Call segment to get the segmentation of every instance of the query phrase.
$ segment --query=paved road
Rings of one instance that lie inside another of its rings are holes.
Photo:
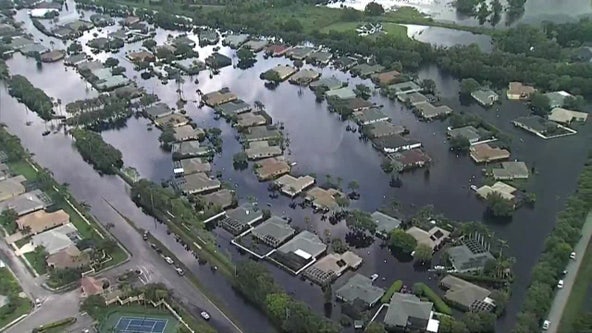
[[[563,333],[557,331],[564,309],[566,305],[579,269],[587,246],[592,238],[592,212],[587,216],[585,224],[582,230],[582,236],[580,240],[576,245],[574,249],[577,255],[575,260],[570,261],[566,269],[568,273],[564,278],[564,288],[556,290],[557,291],[547,318],[551,323],[547,332],[552,333]]]

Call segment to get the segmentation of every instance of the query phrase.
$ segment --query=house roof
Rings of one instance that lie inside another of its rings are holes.
[[[392,135],[384,136],[376,138],[373,141],[375,145],[381,148],[386,149],[390,148],[394,149],[410,145],[414,145],[420,143],[419,141],[413,139],[409,139],[397,134]]]
[[[433,303],[429,302],[422,302],[419,298],[412,294],[398,293],[399,292],[393,294],[384,321],[387,326],[394,327],[406,327],[410,321],[418,321],[426,324],[421,326],[426,327],[430,319],[433,306]]]
[[[277,146],[269,145],[268,141],[255,141],[249,143],[249,147],[245,149],[245,153],[246,153],[249,159],[257,159],[275,156],[281,155],[283,153],[281,147]],[[263,169],[265,170],[259,170],[260,173],[264,173],[269,170]]]
[[[270,177],[277,177],[290,171],[290,166],[285,160],[271,157],[273,158],[268,158],[257,162],[257,166],[255,172],[259,178],[266,179]]]
[[[584,121],[587,120],[588,113],[569,110],[562,108],[553,108],[548,116],[548,120],[554,121],[560,123],[568,124],[575,119]]]
[[[336,296],[346,302],[351,303],[357,300],[363,301],[365,304],[372,305],[376,303],[384,294],[385,290],[379,287],[372,285],[372,280],[366,276],[356,273],[341,287],[335,291]]]
[[[407,129],[403,126],[399,125],[395,125],[389,121],[380,121],[364,126],[364,129],[366,129],[372,139],[373,138],[392,135],[397,133],[398,135],[403,134]]]
[[[177,153],[183,156],[195,156],[206,155],[212,149],[208,146],[202,146],[199,141],[195,140],[191,140],[173,144],[173,150],[172,148],[173,153]]]
[[[376,211],[371,214],[372,219],[377,226],[376,230],[381,233],[388,234],[394,229],[398,228],[402,222],[400,220],[390,216],[378,211]]]
[[[440,116],[444,116],[449,114],[453,112],[453,111],[449,106],[445,105],[435,106],[428,102],[420,103],[415,105],[421,116],[428,119]]]
[[[414,226],[409,229],[406,232],[411,235],[415,238],[418,244],[425,244],[433,249],[445,239],[450,235],[450,232],[441,228],[437,227],[432,227],[428,232],[415,226]]]
[[[531,86],[525,85],[521,82],[510,82],[509,85],[507,93],[509,95],[515,95],[527,98],[537,90],[535,88]]]
[[[218,190],[218,191],[201,196],[201,198],[211,205],[216,205],[224,209],[225,208],[230,206],[233,204],[234,194],[233,190],[223,189]]]
[[[228,45],[232,47],[237,47],[241,45],[247,41],[250,35],[246,34],[229,34],[224,38],[223,43]]]
[[[331,189],[324,189],[319,187],[315,187],[306,192],[306,198],[312,201],[314,205],[323,208],[330,209],[334,209],[338,207],[336,200],[336,196],[340,194],[339,190]]]
[[[556,107],[562,107],[564,104],[565,98],[568,97],[572,96],[571,94],[565,91],[557,91],[553,92],[550,92],[543,94],[548,97],[549,101],[549,106],[553,108]]]
[[[82,291],[86,297],[100,294],[103,290],[103,283],[101,279],[97,279],[91,276],[83,276],[80,281]]]
[[[306,230],[301,232],[289,241],[277,249],[279,251],[285,254],[293,253],[307,260],[313,258],[317,257],[326,250],[327,247],[321,240],[318,236]]]
[[[60,225],[67,224],[69,221],[69,216],[64,210],[60,210],[53,212],[49,213],[40,210],[23,216],[19,218],[16,222],[21,230],[27,227],[31,228],[31,232],[36,233],[44,230],[48,228]]]
[[[259,113],[250,112],[246,112],[237,115],[237,124],[241,127],[246,127],[262,125],[267,123],[267,119],[262,115]]]
[[[470,155],[473,160],[478,163],[483,162],[489,162],[498,160],[502,159],[506,159],[510,157],[510,153],[508,150],[490,146],[488,143],[483,143],[475,145],[470,147]]]
[[[174,164],[175,168],[183,168],[183,174],[190,174],[203,172],[207,172],[211,171],[211,167],[210,163],[198,157],[193,158],[183,159],[179,161],[175,161]]]
[[[328,97],[333,97],[341,99],[348,99],[357,97],[353,90],[349,87],[343,87],[341,88],[327,91],[325,94]]]
[[[202,96],[202,100],[207,104],[216,107],[223,107],[219,104],[227,104],[230,102],[237,100],[237,96],[231,92],[227,88],[223,88],[223,89],[205,94]],[[235,102],[238,103],[239,101]]]
[[[481,247],[478,247],[476,251],[472,251],[465,243],[461,245],[452,247],[447,250],[448,255],[451,262],[456,271],[463,272],[477,270],[481,270],[489,260],[493,260],[494,258],[489,251],[487,251]]]
[[[226,215],[228,219],[232,220],[240,224],[246,225],[262,218],[263,218],[263,213],[261,209],[255,205],[249,204],[244,204],[240,206],[231,210],[226,211]]]
[[[353,116],[355,117],[358,122],[363,123],[371,123],[380,121],[387,120],[390,118],[378,108],[371,108],[369,109],[364,111],[360,111],[354,112]]]
[[[13,177],[0,181],[0,201],[5,201],[3,200],[9,199],[15,196],[25,193],[25,188],[23,184],[26,180],[24,176],[21,175]]]
[[[90,262],[90,258],[88,254],[79,250],[75,245],[71,245],[53,254],[48,256],[46,260],[47,264],[52,267],[62,269],[67,268],[87,266]]]
[[[316,81],[312,82],[311,82],[309,86],[314,89],[318,87],[325,87],[329,90],[331,90],[338,89],[342,87],[344,83],[333,75],[327,77],[323,77]]]
[[[485,199],[492,193],[497,193],[505,199],[508,200],[513,200],[515,196],[514,193],[517,189],[509,185],[498,180],[494,185],[490,186],[489,185],[485,185],[477,189],[477,194]]]
[[[444,298],[461,305],[467,308],[471,308],[474,303],[482,301],[492,293],[488,290],[476,285],[451,275],[446,275],[440,282],[443,287],[447,289]]]
[[[183,176],[175,179],[177,185],[182,191],[190,193],[198,193],[218,188],[222,185],[219,180],[214,178],[209,177],[208,175],[202,172],[203,173],[196,173]]]
[[[448,130],[448,135],[451,137],[463,137],[472,142],[478,141],[480,138],[480,134],[478,129],[472,126],[466,126],[464,127],[456,128]]]
[[[184,126],[179,126],[174,128],[174,136],[177,141],[182,141],[190,139],[196,139],[201,136],[205,135],[205,131],[200,128],[194,128],[193,126],[189,125],[182,125]]]
[[[290,226],[287,221],[277,216],[273,216],[259,225],[252,230],[252,234],[260,239],[271,238],[277,240],[280,244],[295,234],[295,230]]]
[[[490,104],[495,100],[499,98],[498,94],[493,91],[489,89],[484,88],[480,88],[472,92],[471,95],[473,98],[482,104]]]
[[[419,85],[412,81],[408,81],[404,82],[398,83],[388,86],[389,90],[392,90],[396,95],[403,94],[411,93],[421,91],[421,87]]]
[[[386,85],[392,83],[392,81],[396,80],[401,74],[401,73],[395,70],[391,71],[373,74],[371,76],[372,80],[376,82],[380,85]]]
[[[297,178],[291,175],[284,175],[279,178],[275,180],[275,184],[279,185],[283,191],[287,192],[292,195],[294,195],[300,192],[305,189],[305,188],[314,184],[315,180],[313,177],[307,175],[303,176]]]
[[[502,162],[500,168],[493,168],[492,172],[495,179],[509,179],[520,178],[524,179],[529,177],[529,171],[526,163],[518,161],[509,161],[507,162]]]
[[[282,136],[281,132],[274,127],[266,126],[257,126],[253,127],[250,127],[247,132],[243,134],[245,139],[248,141],[252,141],[265,140],[273,138],[279,138]]]
[[[238,99],[239,100],[232,101],[216,106],[215,109],[216,111],[226,115],[230,115],[237,114],[250,111],[252,108],[250,105],[242,100]]]
[[[42,192],[39,190],[34,190],[34,191],[25,193],[4,201],[0,202],[0,213],[6,209],[12,209],[20,216],[28,213],[34,211],[46,208],[50,202],[49,198]]]
[[[31,241],[35,247],[40,245],[45,247],[46,252],[50,255],[56,253],[80,240],[80,236],[76,227],[71,222],[55,228],[32,236]]]
[[[408,167],[413,167],[420,163],[427,163],[431,161],[431,157],[423,150],[419,148],[415,148],[417,149],[413,149],[390,154],[388,154],[388,158],[390,158],[397,170],[403,170]]]

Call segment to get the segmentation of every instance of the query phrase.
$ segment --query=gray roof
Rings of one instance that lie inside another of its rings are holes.
[[[245,140],[250,141],[255,141],[266,140],[276,138],[281,138],[282,136],[281,132],[273,127],[265,126],[257,126],[253,127],[250,127],[247,133],[244,133]]]
[[[48,196],[44,194],[41,190],[34,190],[34,191],[25,193],[7,200],[0,202],[0,213],[6,209],[13,209],[20,216],[24,215],[28,213],[43,209],[47,207],[52,203]]]
[[[394,134],[391,135],[380,137],[373,140],[374,144],[379,147],[384,148],[398,148],[410,145],[414,145],[420,143],[420,142],[414,139],[409,139],[401,136],[401,135]]]
[[[202,146],[199,141],[195,140],[191,140],[189,141],[185,141],[178,143],[173,144],[172,152],[180,155],[185,157],[198,156],[203,156],[207,154],[212,151],[212,148],[208,146]]]
[[[170,114],[172,111],[166,103],[160,102],[155,104],[154,104],[146,108],[145,111],[150,117],[155,118],[161,117]]]
[[[262,210],[255,205],[249,204],[244,204],[236,208],[228,211],[226,213],[227,218],[232,220],[240,224],[246,225],[258,220],[262,218],[263,214]]]
[[[333,97],[341,99],[346,99],[355,98],[356,96],[353,90],[349,87],[344,87],[338,89],[327,91],[325,95],[328,97]]]
[[[362,124],[375,122],[379,121],[386,120],[389,118],[386,114],[381,111],[380,108],[373,107],[369,109],[364,111],[354,113],[354,116],[357,121]]]
[[[327,247],[321,240],[318,236],[308,231],[302,231],[287,243],[282,246],[277,250],[285,254],[294,253],[300,250],[304,252],[314,258],[318,256],[325,251]]]
[[[329,90],[331,90],[338,89],[342,87],[344,83],[340,80],[334,76],[330,76],[328,77],[324,77],[319,79],[319,80],[312,82],[309,86],[314,89],[318,87],[325,87]]]
[[[402,95],[401,99],[404,101],[409,101],[413,106],[426,102],[430,101],[429,100],[426,96],[418,92],[415,92],[411,93]]]
[[[203,192],[214,189],[219,188],[221,184],[219,180],[214,178],[210,178],[207,174],[203,173],[193,173],[195,174],[185,175],[182,177],[175,179],[175,183],[178,188],[184,192],[190,194]]]
[[[336,296],[345,302],[352,303],[357,300],[361,300],[368,305],[373,305],[385,294],[385,290],[379,287],[372,285],[371,279],[363,275],[355,273],[342,287],[336,290]]]
[[[230,115],[237,114],[250,111],[252,109],[251,105],[250,105],[241,99],[229,102],[216,106],[215,109],[216,111],[226,115]]]
[[[32,44],[26,45],[20,49],[20,53],[21,52],[24,54],[30,54],[36,52],[40,53],[40,54],[45,52],[49,50],[48,48],[43,45],[38,43],[36,43]]]
[[[257,237],[262,239],[267,238],[272,238],[276,240],[280,243],[286,240],[294,234],[295,230],[289,225],[287,221],[277,216],[273,216],[252,230],[252,234]]]
[[[216,205],[222,207],[220,208],[225,208],[233,204],[234,193],[232,190],[224,189],[217,190],[218,191],[201,196],[201,198],[211,205]]]
[[[451,137],[463,137],[472,142],[478,141],[480,139],[480,135],[479,130],[472,126],[466,126],[464,127],[456,128],[448,130],[448,135]]]
[[[396,95],[417,92],[421,91],[421,87],[414,82],[412,81],[406,81],[408,82],[404,82],[393,84],[389,86],[388,87],[389,90],[393,91]]]
[[[420,326],[422,327],[426,327],[430,317],[433,306],[432,302],[422,302],[419,298],[412,294],[394,293],[385,317],[384,321],[387,326],[394,327],[406,327],[410,322],[413,323],[415,322],[414,327]]]
[[[459,272],[465,272],[479,270],[483,269],[487,261],[495,259],[488,251],[478,247],[473,252],[467,245],[463,244],[458,246],[452,247],[447,250],[448,256],[449,254],[449,259],[455,269]]]
[[[183,168],[183,174],[187,175],[195,173],[203,172],[207,172],[211,171],[211,167],[210,163],[198,157],[193,158],[183,159],[179,161],[174,161],[174,168],[177,169]]]
[[[492,172],[495,179],[509,179],[520,178],[524,179],[529,177],[529,171],[527,166],[524,162],[516,161],[511,161],[507,162],[502,162],[500,168],[493,168]]]
[[[521,125],[538,132],[543,133],[547,132],[549,127],[557,127],[557,124],[553,122],[536,115],[530,115],[532,116],[527,116],[516,118],[513,122]]]
[[[404,126],[399,125],[395,125],[388,121],[382,121],[363,126],[369,133],[369,137],[379,137],[386,136],[394,134],[403,134],[406,130]]]
[[[447,289],[444,298],[448,300],[461,305],[469,309],[477,303],[482,301],[492,293],[488,290],[476,285],[451,275],[447,275],[440,282],[443,287]]]
[[[551,108],[564,106],[565,98],[572,95],[564,91],[557,91],[553,92],[550,92],[543,94],[549,98],[549,102]]]
[[[232,47],[237,47],[241,45],[247,41],[250,35],[246,34],[229,34],[224,38],[223,43],[228,45]]]
[[[499,98],[498,94],[493,91],[489,89],[483,88],[476,90],[471,93],[471,96],[481,104],[484,105],[489,105],[491,104]]]
[[[32,236],[31,242],[36,246],[43,245],[49,255],[53,254],[71,245],[73,245],[80,240],[80,236],[76,227],[72,223],[68,223],[53,229],[45,231],[36,235]]]
[[[378,211],[376,211],[370,215],[372,219],[377,226],[376,231],[381,233],[388,234],[394,229],[398,228],[402,222],[400,220],[390,216]]]

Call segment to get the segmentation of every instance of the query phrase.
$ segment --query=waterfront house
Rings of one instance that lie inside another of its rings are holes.
[[[207,105],[211,107],[216,107],[222,104],[233,102],[239,98],[234,94],[226,87],[216,91],[205,94],[201,96],[202,101]]]
[[[363,111],[355,111],[353,114],[353,119],[360,125],[368,125],[373,124],[379,122],[384,122],[390,120],[390,118],[380,110],[381,109],[376,107],[372,107],[367,110]]]
[[[199,41],[201,46],[208,45],[214,45],[218,43],[219,39],[218,33],[213,29],[203,29],[199,30],[198,35]],[[195,44],[196,43],[192,41],[193,45],[187,44],[194,48]],[[180,44],[174,44],[177,46]]]
[[[451,247],[447,249],[448,259],[456,272],[462,273],[482,271],[488,262],[495,259],[491,253],[480,243],[477,240],[472,239],[466,240],[460,245]]]
[[[354,91],[349,87],[342,87],[342,88],[326,91],[325,95],[328,99],[333,98],[339,99],[343,100],[356,98],[356,95]]]
[[[256,53],[259,52],[265,48],[269,42],[265,39],[252,39],[254,40],[250,40],[245,43],[244,43],[243,47],[249,48],[251,50]]]
[[[26,180],[25,176],[20,175],[14,177],[8,178],[4,180],[0,181],[0,202],[13,198],[22,194],[26,191],[24,184]]]
[[[23,231],[28,230],[30,234],[37,234],[55,227],[60,226],[66,224],[70,222],[69,215],[65,211],[61,210],[49,213],[41,210],[20,217],[16,221],[19,230]]]
[[[499,99],[499,95],[493,91],[489,89],[485,88],[481,88],[472,92],[471,95],[479,104],[486,107],[491,106]]]
[[[408,94],[422,91],[422,88],[414,82],[412,81],[407,81],[405,82],[397,83],[389,85],[387,88],[388,91],[397,96],[405,94]]]
[[[217,52],[216,51],[205,59],[205,64],[214,69],[218,69],[232,65],[232,60],[228,57]]]
[[[550,108],[554,108],[563,107],[565,103],[565,99],[568,97],[572,97],[574,96],[565,91],[557,91],[553,92],[549,92],[544,94],[549,100],[549,106]]]
[[[548,116],[548,119],[557,123],[562,123],[560,124],[568,125],[575,121],[578,122],[586,122],[588,115],[588,113],[569,110],[562,108],[553,108]]]
[[[276,145],[270,145],[268,141],[252,141],[254,142],[249,142],[248,147],[244,150],[249,160],[258,160],[263,158],[267,158],[282,155],[283,153],[281,147]]]
[[[419,105],[424,103],[428,103],[429,101],[428,97],[418,92],[411,92],[413,93],[401,94],[397,95],[397,99],[401,102],[406,104],[406,105],[415,107]]]
[[[301,232],[284,244],[278,248],[276,252],[270,257],[294,274],[300,273],[301,269],[311,262],[313,262],[326,251],[327,245],[323,243],[319,236],[306,230]]]
[[[334,63],[336,67],[340,68],[343,70],[348,70],[352,68],[354,66],[358,64],[358,59],[354,57],[350,56],[343,56],[336,59]]]
[[[395,292],[391,298],[388,309],[384,318],[384,324],[389,330],[411,332],[421,332],[438,333],[439,321],[434,316],[433,307],[433,303],[424,301],[412,294]]]
[[[322,286],[328,285],[344,273],[348,269],[356,270],[362,263],[363,259],[351,251],[347,251],[341,254],[333,253],[324,256],[304,271],[304,276],[310,280]],[[343,295],[346,299],[351,293],[344,291]]]
[[[1,214],[4,210],[11,209],[16,212],[18,217],[40,210],[44,209],[51,205],[52,203],[51,199],[40,190],[37,189],[33,191],[21,194],[6,200],[0,202],[0,212]]]
[[[205,131],[200,128],[195,128],[191,125],[187,124],[188,125],[179,126],[173,128],[174,133],[174,137],[176,141],[200,140],[205,137]]]
[[[250,142],[255,141],[281,140],[283,134],[274,126],[257,126],[248,128],[246,132],[242,134],[242,141]]]
[[[376,229],[375,234],[383,239],[388,239],[392,230],[397,229],[401,225],[402,221],[396,218],[390,216],[379,211],[374,211],[370,216],[372,220],[376,225]]]
[[[362,63],[355,66],[350,69],[352,70],[350,70],[352,74],[357,75],[364,79],[368,78],[373,74],[383,71],[385,69],[384,66],[376,64],[377,65],[371,65],[366,63]]]
[[[144,112],[147,117],[152,120],[155,120],[162,117],[169,115],[171,115],[173,112],[167,104],[162,102],[159,102],[145,108]]]
[[[472,126],[465,126],[459,128],[449,129],[447,130],[447,134],[449,138],[454,138],[459,137],[467,139],[471,144],[475,143],[479,141],[481,137],[480,131],[476,128]]]
[[[474,162],[479,163],[485,163],[492,162],[500,160],[508,159],[510,156],[510,152],[505,149],[493,147],[487,143],[482,143],[480,144],[472,145],[470,148],[470,155]]]
[[[281,192],[291,197],[294,197],[311,186],[313,186],[315,182],[314,178],[308,175],[299,177],[295,177],[290,175],[284,175],[274,181],[274,184],[279,187]]]
[[[155,56],[151,53],[145,50],[139,50],[141,51],[131,52],[126,55],[126,56],[130,61],[137,64],[137,63],[146,62],[152,62],[156,61],[156,60]]]
[[[376,122],[369,125],[362,126],[362,133],[371,139],[376,138],[393,135],[401,135],[407,132],[407,130],[404,126],[392,124],[390,121],[379,121],[381,122]]]
[[[72,55],[64,59],[64,65],[69,66],[76,66],[87,61],[87,59],[88,55],[84,53],[82,53],[78,54]]]
[[[369,110],[374,104],[364,99],[357,97],[356,97],[344,100],[332,101],[332,104],[335,106],[340,105],[338,106],[343,106],[345,109],[350,110],[353,112],[364,111]]]
[[[429,231],[424,230],[415,226],[414,226],[409,229],[405,232],[413,236],[416,240],[418,245],[422,244],[427,246],[434,250],[438,249],[442,245],[444,241],[448,239],[450,232],[446,230],[436,226],[432,227]]]
[[[174,113],[166,115],[159,117],[154,120],[154,124],[158,127],[162,129],[169,127],[174,128],[185,126],[189,124],[190,118],[182,114]]]
[[[232,233],[232,234],[237,235],[246,230],[254,224],[263,219],[263,214],[262,210],[255,205],[251,204],[244,204],[236,208],[226,211],[224,220],[220,221],[220,225],[225,229]]]
[[[507,98],[510,100],[518,100],[522,101],[529,100],[532,95],[536,90],[533,86],[525,85],[521,82],[510,82],[508,87],[507,94]]]
[[[206,156],[212,153],[213,149],[209,146],[205,145],[201,145],[199,141],[195,140],[185,141],[178,143],[174,143],[172,146],[172,155],[175,160],[193,157],[201,157]]]
[[[383,87],[387,86],[394,83],[400,79],[401,73],[395,70],[385,72],[377,73],[371,75],[371,80],[377,85]]]
[[[512,121],[514,125],[525,130],[534,134],[542,138],[547,139],[566,135],[575,134],[576,131],[560,125],[555,122],[546,119],[536,115],[520,117]]]
[[[239,128],[243,128],[256,126],[267,125],[269,119],[260,113],[252,112],[245,112],[247,113],[238,114],[236,117],[236,124]]]
[[[320,73],[312,69],[302,69],[290,77],[289,82],[296,85],[305,86],[309,84],[313,81],[318,79],[321,75]]]
[[[228,46],[234,49],[238,48],[242,45],[249,39],[249,35],[247,34],[228,34],[222,41],[222,45]]]
[[[239,99],[235,99],[235,100],[223,103],[218,105],[213,108],[218,113],[227,118],[232,118],[239,114],[251,111],[252,109],[251,105]],[[224,96],[227,98],[232,97],[236,97],[235,95],[233,96]],[[212,102],[216,102],[214,99]]]
[[[342,286],[336,290],[335,294],[337,299],[345,303],[353,304],[360,301],[366,308],[371,308],[377,303],[384,294],[385,290],[372,284],[372,280],[366,276],[356,273]]]
[[[136,16],[127,16],[123,21],[123,25],[126,26],[130,26],[136,24],[140,22],[140,18]]]
[[[32,236],[30,242],[19,249],[20,253],[27,253],[32,252],[39,246],[43,246],[48,255],[51,255],[56,253],[63,249],[76,244],[82,239],[78,232],[77,228],[71,223],[65,224]]]
[[[448,302],[460,308],[465,311],[480,312],[484,311],[488,312],[494,309],[495,305],[494,301],[490,298],[491,292],[486,289],[452,275],[448,275],[440,281],[440,284],[446,291],[443,298]]]
[[[432,120],[438,118],[442,118],[450,115],[453,111],[451,108],[445,105],[435,106],[432,104],[427,102],[418,104],[414,107],[415,113],[421,118],[425,120]]]
[[[305,199],[311,203],[315,209],[321,209],[319,210],[329,211],[337,209],[339,206],[337,199],[340,197],[344,197],[344,194],[338,190],[333,188],[325,189],[318,187],[314,187],[306,192]]]
[[[41,54],[40,58],[42,62],[50,63],[59,61],[65,57],[65,51],[61,50],[53,50],[48,52]]]
[[[502,162],[500,167],[496,167],[492,169],[492,174],[495,180],[500,180],[526,179],[529,177],[529,171],[527,166],[524,162],[514,161],[510,161],[506,162]]]
[[[401,151],[414,149],[422,146],[421,142],[413,139],[408,139],[396,134],[391,135],[379,137],[373,139],[373,146],[378,150],[384,153],[395,153]]]
[[[258,239],[269,246],[275,248],[279,246],[295,234],[295,229],[292,228],[285,219],[278,217],[274,215],[270,217],[270,218],[254,228],[251,233],[252,236]]]
[[[295,67],[294,67],[288,65],[277,65],[277,66],[267,71],[266,73],[271,72],[277,73],[276,74],[280,81],[283,81],[287,79],[298,71],[299,70]]]
[[[493,186],[485,185],[481,187],[476,190],[477,195],[483,199],[487,199],[490,194],[494,193],[498,194],[503,198],[507,200],[513,201],[516,197],[516,193],[517,189],[501,181],[497,181]]]
[[[196,75],[201,71],[205,69],[206,67],[205,63],[200,60],[197,58],[185,58],[187,59],[178,60],[174,62],[174,66],[178,68],[188,75]]]
[[[285,160],[271,157],[259,161],[255,163],[255,173],[259,181],[265,181],[279,177],[290,172],[291,168],[289,164]]]
[[[199,198],[205,202],[209,206],[219,206],[222,210],[235,204],[234,197],[234,191],[226,189],[220,189],[220,190],[207,194],[198,196]]]
[[[293,60],[305,60],[308,55],[311,54],[314,50],[313,48],[304,46],[296,46],[291,48],[285,52],[286,57],[287,57]]]
[[[398,172],[403,172],[405,171],[423,167],[427,165],[431,162],[431,158],[426,152],[421,149],[417,148],[418,149],[413,149],[390,154],[386,155],[389,159],[394,170]]]
[[[173,171],[176,176],[183,175],[188,175],[196,173],[206,173],[211,171],[211,167],[210,163],[203,159],[198,157],[194,157],[196,158],[191,158],[179,160],[173,162]]]
[[[265,53],[273,57],[280,57],[284,55],[289,49],[290,48],[286,45],[282,44],[274,44],[267,46],[265,50]]]
[[[175,179],[174,182],[177,189],[187,195],[192,194],[199,194],[208,191],[214,190],[220,188],[221,184],[219,180],[214,178],[209,177],[206,173],[196,173],[188,175],[184,175]]]
[[[333,75],[326,77],[322,77],[318,80],[314,81],[309,84],[309,87],[313,90],[317,90],[315,89],[320,88],[328,90],[328,91],[338,89],[343,87],[344,83],[344,82],[340,80]]]
[[[333,55],[330,51],[326,50],[321,50],[317,51],[314,51],[307,56],[307,62],[314,64],[323,65],[328,65],[331,60],[333,56]]]
[[[197,44],[194,40],[190,38],[185,34],[176,37],[171,41],[171,45],[175,47],[175,48],[179,48],[181,46],[189,46],[190,48],[194,48]],[[217,33],[214,37],[214,34],[210,34],[206,32],[207,33],[203,33],[209,37],[210,37],[217,38]],[[201,37],[202,31],[198,32],[199,38],[201,42]]]

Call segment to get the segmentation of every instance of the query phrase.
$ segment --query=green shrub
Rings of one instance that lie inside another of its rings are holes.
[[[438,295],[424,283],[418,282],[413,285],[414,293],[418,296],[422,296],[428,299],[433,303],[436,310],[438,312],[449,315],[452,315],[452,312],[449,306],[441,299],[439,295]]]
[[[393,282],[393,283],[386,292],[381,299],[381,303],[389,303],[394,293],[400,291],[403,285],[403,281],[401,280],[397,280]]]

